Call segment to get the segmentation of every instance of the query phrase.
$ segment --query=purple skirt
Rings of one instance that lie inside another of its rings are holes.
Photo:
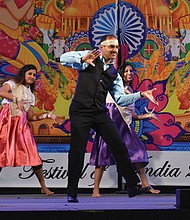
[[[115,123],[123,140],[126,144],[127,149],[132,163],[137,163],[139,162],[144,163],[144,167],[148,164],[149,160],[148,159],[148,155],[144,145],[142,144],[134,130],[130,125],[130,127],[126,124],[117,108],[114,103],[107,103],[106,106],[109,110],[109,113],[111,118]],[[103,140],[97,133],[95,137],[94,141],[90,158],[90,165],[97,166],[108,166],[116,164],[116,163],[110,149]]]

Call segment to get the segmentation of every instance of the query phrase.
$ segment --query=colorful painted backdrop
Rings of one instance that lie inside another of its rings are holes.
[[[137,71],[136,78],[133,85],[135,91],[156,88],[155,96],[160,105],[156,106],[143,99],[136,102],[136,113],[144,113],[145,109],[152,110],[158,114],[161,124],[153,120],[136,121],[133,125],[136,131],[148,150],[165,151],[190,151],[189,140],[190,125],[188,120],[190,115],[190,82],[189,72],[190,68],[190,0],[146,0],[142,1],[134,0],[123,1],[107,0],[0,0],[0,77],[5,78],[16,74],[19,68],[28,63],[36,64],[38,71],[36,90],[36,111],[40,112],[56,110],[56,114],[63,118],[63,122],[59,125],[55,125],[50,121],[31,123],[31,128],[35,136],[70,136],[68,109],[75,90],[77,79],[77,71],[61,66],[59,62],[60,55],[68,51],[98,48],[101,36],[105,34],[117,34],[121,48],[116,66],[126,61],[132,62]],[[93,131],[92,131],[87,149],[89,153],[93,139]],[[181,145],[181,141],[188,144]]]

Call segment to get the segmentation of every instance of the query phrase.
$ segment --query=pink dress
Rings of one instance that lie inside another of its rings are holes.
[[[27,116],[27,112],[31,105],[34,105],[35,99],[33,94],[30,89],[22,85],[18,86],[11,80],[4,83],[8,83],[11,87],[12,93],[19,98],[18,99],[26,100],[29,102],[24,106],[25,110],[24,113],[15,108],[14,103],[13,103],[6,99],[2,99],[2,107],[0,111],[0,167],[4,167],[9,166],[13,167],[20,166],[37,166],[42,164],[42,161],[38,153],[36,144],[33,136],[28,125]]]

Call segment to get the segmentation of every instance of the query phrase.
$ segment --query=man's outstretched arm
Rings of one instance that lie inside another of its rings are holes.
[[[132,94],[126,94],[124,90],[123,82],[121,77],[118,73],[118,76],[116,80],[114,82],[112,86],[109,91],[112,97],[116,103],[118,105],[123,107],[130,104],[134,103],[139,99],[143,97],[147,98],[150,101],[155,104],[158,105],[158,103],[153,96],[153,92],[157,89],[155,87],[154,89],[141,92],[137,92]]]

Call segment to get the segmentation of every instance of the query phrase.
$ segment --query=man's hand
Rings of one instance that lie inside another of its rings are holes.
[[[95,64],[93,62],[95,59],[101,55],[101,52],[98,50],[95,49],[93,50],[83,57],[82,58],[82,62],[85,62],[93,66],[95,66]]]
[[[154,90],[155,92],[156,88],[151,89],[153,90],[149,90],[141,92],[141,95],[146,98],[150,100],[148,101],[150,101],[155,104],[158,105],[158,103],[154,98],[152,94]]]

